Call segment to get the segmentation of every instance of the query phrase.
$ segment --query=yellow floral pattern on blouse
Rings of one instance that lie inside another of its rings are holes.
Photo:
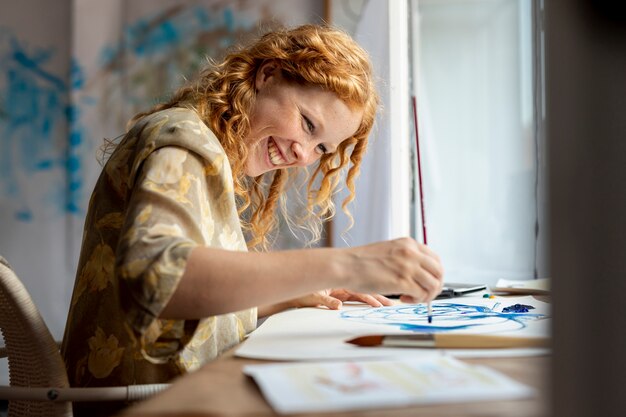
[[[62,349],[71,384],[75,386],[103,386],[165,382],[184,372],[196,369],[237,343],[256,326],[256,309],[197,320],[164,320],[158,318],[174,292],[185,268],[190,251],[200,245],[243,251],[247,250],[236,209],[230,165],[218,140],[192,109],[172,108],[151,114],[138,121],[119,144],[102,171],[92,195],[87,216],[80,259]]]

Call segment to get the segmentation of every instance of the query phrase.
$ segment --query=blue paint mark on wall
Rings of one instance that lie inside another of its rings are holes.
[[[0,199],[12,207],[14,218],[23,222],[35,221],[36,213],[50,212],[53,216],[67,213],[78,214],[82,212],[81,205],[83,186],[83,177],[80,151],[82,142],[83,129],[78,121],[78,110],[70,104],[71,87],[80,87],[83,79],[82,73],[77,63],[71,64],[71,73],[64,77],[49,69],[52,60],[55,56],[55,48],[30,48],[14,36],[5,36],[0,43]]]
[[[162,11],[139,19],[125,28],[123,40],[120,44],[104,49],[102,66],[110,65],[122,53],[129,52],[138,57],[147,56],[170,55],[173,50],[196,40],[199,34],[215,29],[216,22],[209,17],[208,13],[203,7],[194,7]]]
[[[161,101],[165,95],[174,90],[186,78],[192,77],[205,63],[207,57],[218,57],[229,47],[233,45],[242,33],[252,31],[257,21],[249,18],[241,13],[237,13],[229,6],[212,7],[196,5],[191,7],[173,6],[141,17],[124,28],[122,39],[118,44],[108,45],[102,49],[100,63],[101,68],[119,76],[128,87],[123,100],[139,111],[151,106],[156,101]],[[111,80],[113,87],[120,82]]]

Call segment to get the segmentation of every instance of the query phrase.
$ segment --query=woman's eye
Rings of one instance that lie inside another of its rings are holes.
[[[310,121],[310,119],[303,115],[303,118],[305,122],[307,131],[310,133],[313,133],[315,129],[315,125]]]
[[[317,147],[319,150],[321,154],[326,154],[327,152],[327,148],[323,144],[319,144]]]

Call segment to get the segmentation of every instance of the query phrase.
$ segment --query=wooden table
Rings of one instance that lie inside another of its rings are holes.
[[[171,388],[153,398],[129,408],[121,415],[125,417],[153,417],[180,416],[184,417],[229,416],[264,417],[277,415],[265,401],[253,380],[242,373],[242,367],[247,364],[268,362],[238,358],[233,355],[233,349],[219,359],[206,365],[197,372],[186,375],[175,380]],[[547,392],[549,386],[550,356],[533,356],[533,357],[462,359],[468,363],[488,366],[509,376],[518,381],[537,389],[537,397],[521,400],[482,402],[420,406],[336,413],[310,414],[298,414],[299,417],[310,416],[339,416],[343,417],[366,416],[405,417],[418,415],[439,417],[482,416],[505,417],[546,417],[550,415]]]

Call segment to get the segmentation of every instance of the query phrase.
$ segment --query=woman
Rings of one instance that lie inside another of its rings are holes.
[[[132,119],[128,132],[107,161],[92,195],[63,348],[71,384],[79,387],[164,382],[202,365],[235,344],[256,326],[256,318],[291,307],[324,305],[336,309],[346,300],[359,300],[377,307],[390,301],[377,293],[403,293],[403,301],[422,302],[433,299],[441,288],[442,270],[438,257],[426,247],[408,238],[345,249],[324,248],[266,252],[269,236],[276,226],[275,211],[290,174],[318,162],[309,184],[307,207],[312,230],[335,213],[331,198],[343,169],[349,167],[346,183],[351,193],[344,206],[354,198],[354,183],[379,104],[367,55],[348,35],[327,27],[309,25],[267,34],[252,45],[228,55],[220,64],[207,67],[196,82],[179,90],[170,101]],[[313,189],[316,176],[320,176],[319,189]]]

